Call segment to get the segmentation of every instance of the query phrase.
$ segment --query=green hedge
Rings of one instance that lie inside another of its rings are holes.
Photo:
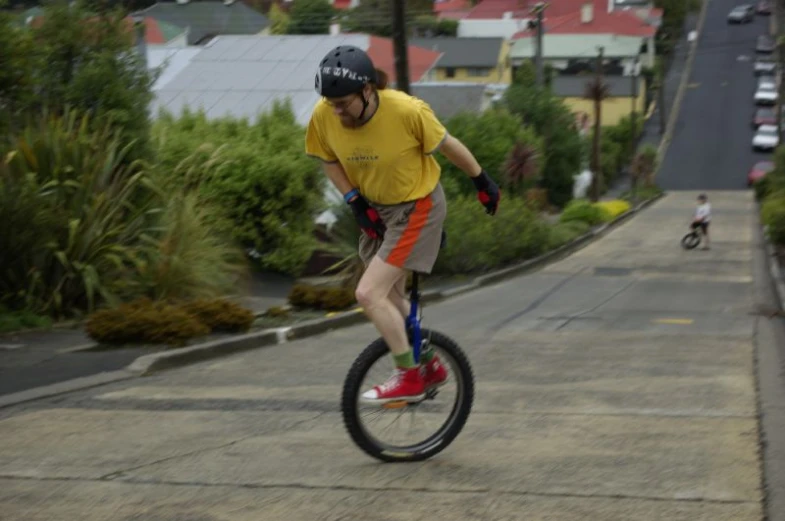
[[[490,217],[474,196],[460,196],[448,202],[448,216],[445,223],[445,228],[448,237],[447,246],[440,254],[434,272],[441,274],[455,274],[489,270],[513,261],[521,260],[537,256],[547,250],[550,236],[549,226],[532,211],[522,198],[509,198],[502,201],[496,216]]]

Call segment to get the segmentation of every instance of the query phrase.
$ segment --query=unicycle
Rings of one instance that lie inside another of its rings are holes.
[[[701,237],[699,232],[697,228],[693,227],[691,231],[684,236],[681,241],[681,244],[684,249],[689,250],[696,248],[701,242]]]
[[[399,401],[382,404],[366,404],[359,402],[362,392],[385,380],[394,368],[393,359],[383,338],[379,338],[366,347],[354,362],[345,379],[342,396],[341,407],[345,426],[353,442],[368,455],[385,462],[421,461],[430,458],[445,449],[457,436],[465,425],[471,410],[474,394],[473,371],[466,355],[456,342],[440,332],[421,328],[419,283],[419,274],[415,272],[412,276],[410,313],[407,319],[407,331],[415,360],[418,364],[423,352],[433,349],[448,372],[448,378],[441,386],[427,390],[424,398],[415,402]],[[408,431],[410,436],[401,435],[401,431]]]

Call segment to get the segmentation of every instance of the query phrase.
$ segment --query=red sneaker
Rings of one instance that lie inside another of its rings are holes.
[[[414,401],[423,399],[425,396],[425,387],[420,367],[410,368],[412,369],[397,368],[391,378],[387,380],[384,384],[376,386],[372,389],[363,393],[360,400],[362,403],[377,404],[382,404],[397,401]]]
[[[424,385],[426,389],[443,385],[446,381],[448,377],[448,372],[446,367],[441,362],[437,354],[433,359],[425,365],[424,378]]]

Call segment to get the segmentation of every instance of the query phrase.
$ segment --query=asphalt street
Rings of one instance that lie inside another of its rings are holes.
[[[740,2],[733,0],[710,0],[703,30],[699,36],[696,58],[685,95],[683,99],[672,139],[656,181],[665,190],[740,190],[746,188],[746,174],[756,161],[771,155],[763,152],[753,152],[751,146],[753,134],[750,124],[755,109],[753,99],[756,83],[753,71],[757,35],[769,33],[769,17],[757,16],[752,24],[728,25],[726,17],[731,8]]]
[[[162,373],[0,410],[0,511],[9,519],[31,521],[130,519],[208,521],[427,520],[437,515],[457,520],[598,520],[741,521],[762,519],[762,482],[754,371],[755,301],[753,288],[754,202],[750,192],[709,192],[716,207],[731,218],[717,229],[711,251],[684,251],[678,246],[691,212],[695,192],[672,193],[598,242],[536,273],[497,284],[425,308],[426,323],[453,336],[467,351],[476,372],[477,394],[473,411],[462,434],[442,454],[424,463],[379,464],[355,448],[344,430],[338,410],[342,380],[361,347],[377,336],[368,324]]]

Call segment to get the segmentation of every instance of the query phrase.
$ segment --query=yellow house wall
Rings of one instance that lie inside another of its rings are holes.
[[[432,79],[436,81],[444,81],[488,83],[501,83],[510,84],[512,80],[512,69],[507,60],[510,48],[509,42],[504,41],[501,46],[499,58],[496,67],[489,69],[489,74],[482,76],[473,76],[468,74],[468,69],[464,68],[455,68],[455,75],[451,78],[447,77],[447,69],[438,67],[433,69],[432,74]]]
[[[601,110],[601,125],[606,126],[612,126],[618,124],[621,119],[629,115],[632,111],[632,97],[615,97],[604,100]],[[593,101],[587,99],[574,97],[561,98],[567,106],[574,112],[586,112],[589,116],[589,123],[593,124],[594,105]],[[643,110],[643,106],[645,99],[645,93],[641,92],[636,101],[635,109],[639,113]]]

